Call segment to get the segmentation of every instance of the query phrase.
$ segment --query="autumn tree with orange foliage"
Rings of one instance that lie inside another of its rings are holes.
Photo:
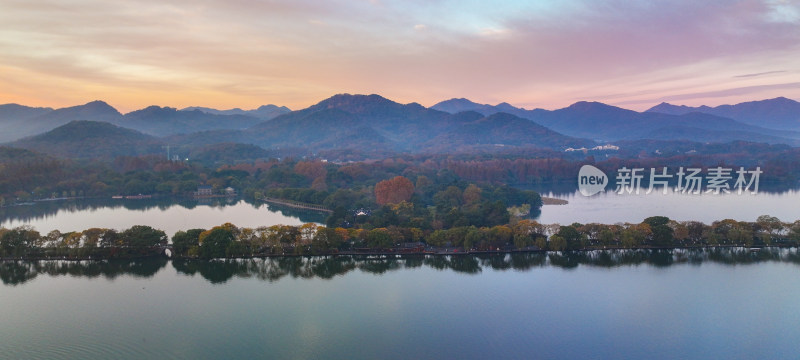
[[[376,202],[380,205],[390,204],[394,204],[409,200],[414,192],[414,185],[410,180],[402,176],[397,176],[391,179],[382,181],[376,184],[375,189]]]
[[[321,177],[325,176],[327,172],[324,165],[321,161],[302,161],[297,163],[294,167],[294,172],[298,174],[302,175],[312,180]]]

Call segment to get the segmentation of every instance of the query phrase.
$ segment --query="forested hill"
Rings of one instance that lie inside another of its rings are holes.
[[[42,134],[22,139],[8,144],[11,146],[35,151],[62,157],[77,158],[112,159],[117,156],[151,154],[160,153],[163,143],[158,138],[135,131],[104,122],[90,121],[73,121],[69,123]]]
[[[74,120],[88,120],[114,122],[118,120],[123,116],[115,109],[103,101],[93,101],[83,105],[57,109],[45,108],[36,108],[13,104],[0,105],[0,142],[11,141],[45,132]]]

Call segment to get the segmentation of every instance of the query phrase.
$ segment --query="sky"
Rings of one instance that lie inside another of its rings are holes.
[[[176,107],[199,106],[252,109],[267,103],[302,109],[338,93],[377,94],[402,103],[417,102],[427,107],[446,99],[463,97],[479,103],[507,103],[526,108],[557,109],[585,99],[642,111],[663,101],[694,106],[727,104],[785,96],[800,101],[800,0],[650,1],[599,0],[576,1],[390,0],[259,0],[69,0],[0,0],[0,103],[17,103],[32,106],[65,107],[102,99],[124,113],[152,105]]]

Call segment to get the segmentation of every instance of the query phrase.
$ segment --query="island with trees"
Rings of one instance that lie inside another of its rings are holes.
[[[451,226],[434,229],[431,222],[412,221],[413,205],[404,201],[379,210],[382,215],[356,215],[354,225],[346,228],[307,223],[300,226],[276,225],[253,228],[240,227],[227,223],[207,229],[191,229],[175,232],[170,241],[163,231],[144,225],[137,225],[122,231],[111,229],[93,228],[78,232],[61,233],[56,229],[44,235],[27,226],[10,229],[0,228],[0,253],[3,259],[103,259],[148,257],[168,255],[180,258],[238,258],[310,255],[407,254],[426,254],[455,255],[460,254],[581,251],[604,249],[651,249],[741,247],[795,247],[800,245],[800,220],[787,224],[772,216],[760,216],[754,223],[728,219],[706,224],[694,221],[675,221],[662,216],[649,217],[639,224],[541,224],[536,221],[506,214],[507,223],[475,225],[469,223],[469,216],[465,216],[467,223],[443,222]]]

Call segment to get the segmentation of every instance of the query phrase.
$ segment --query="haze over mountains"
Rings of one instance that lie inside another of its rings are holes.
[[[692,143],[720,143],[740,141],[799,146],[800,131],[800,102],[782,98],[712,108],[706,107],[693,108],[662,104],[642,113],[595,102],[579,102],[565,108],[551,111],[541,109],[527,110],[504,103],[496,105],[477,104],[466,99],[451,99],[427,108],[416,103],[400,104],[377,95],[359,95],[339,94],[304,109],[294,111],[269,104],[253,110],[220,110],[198,107],[182,109],[153,106],[123,114],[101,100],[63,109],[35,108],[12,104],[0,105],[0,139],[9,145],[64,157],[85,158],[162,153],[168,144],[182,157],[197,156],[212,159],[248,159],[265,157],[290,149],[303,153],[348,149],[365,154],[409,152],[414,153],[444,153],[478,151],[502,148],[535,148],[561,152],[569,148],[591,148],[611,141],[632,146],[648,141]],[[774,129],[766,124],[777,124]]]

